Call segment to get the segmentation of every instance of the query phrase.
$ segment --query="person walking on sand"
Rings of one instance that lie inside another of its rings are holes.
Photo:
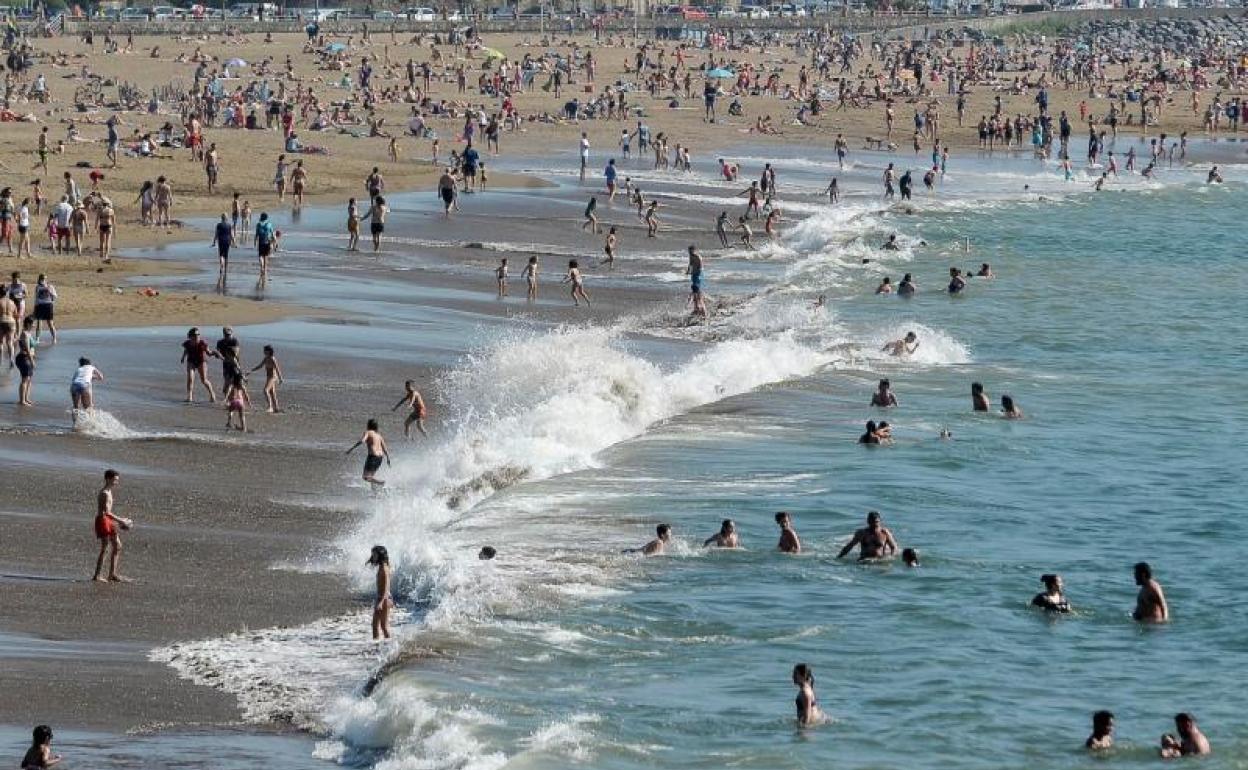
[[[370,230],[372,238],[374,252],[378,252],[380,248],[381,237],[385,229],[386,218],[390,210],[384,197],[378,195],[373,201],[367,215],[370,219]]]
[[[117,225],[116,213],[109,199],[103,197],[101,205],[97,212],[97,226],[99,242],[99,249],[101,261],[106,264],[111,264],[111,253],[114,236],[114,231]]]
[[[118,570],[122,546],[119,534],[119,530],[129,530],[132,526],[132,520],[114,514],[114,493],[120,483],[120,474],[117,470],[109,469],[104,472],[104,485],[97,495],[97,511],[94,522],[94,530],[100,546],[93,578],[93,582],[131,582],[128,578],[121,576]],[[109,571],[106,579],[102,575],[105,557],[110,548]]]
[[[308,173],[304,168],[302,160],[297,160],[294,168],[291,173],[290,180],[293,202],[293,208],[299,209],[303,206],[305,191],[308,179]]]
[[[379,431],[379,425],[377,419],[368,419],[366,430],[360,439],[347,450],[345,454],[349,455],[359,446],[364,445],[367,452],[363,468],[362,478],[371,485],[374,491],[384,486],[386,482],[376,478],[376,472],[380,469],[383,459],[388,466],[392,464],[386,443]]]
[[[235,242],[234,228],[228,219],[227,215],[223,213],[214,229],[214,237],[211,245],[217,247],[219,262],[219,273],[224,274],[228,272],[229,251]]]
[[[262,368],[265,370],[266,377],[263,389],[267,404],[267,412],[273,414],[282,413],[277,394],[277,386],[284,383],[284,376],[276,358],[274,349],[272,345],[264,345],[262,361],[249,371],[254,372]]]
[[[193,403],[194,399],[193,392],[196,374],[208,393],[211,404],[216,402],[214,389],[208,378],[206,368],[206,362],[208,357],[220,357],[217,352],[209,348],[208,343],[201,337],[198,327],[192,327],[187,334],[187,338],[182,344],[183,351],[180,362],[184,365],[186,377],[186,394],[185,403]]]
[[[76,424],[79,413],[93,410],[93,382],[97,380],[103,382],[105,378],[101,371],[93,365],[89,359],[82,357],[78,361],[78,366],[73,375],[70,388],[73,419]]]
[[[390,613],[395,604],[391,594],[391,568],[387,550],[384,546],[376,545],[372,549],[367,565],[376,568],[376,594],[372,618],[372,635],[374,640],[389,639],[391,635],[389,620]]]
[[[537,299],[538,256],[531,256],[522,274],[527,286],[527,301],[532,302]]]
[[[405,392],[403,398],[392,408],[392,412],[405,405],[410,409],[409,413],[404,422],[404,436],[410,439],[410,428],[414,424],[419,432],[424,436],[429,436],[424,425],[424,420],[427,414],[427,409],[421,393],[416,389],[414,381],[406,380],[404,384]]]
[[[579,307],[579,300],[583,298],[588,308],[590,305],[590,299],[584,288],[584,280],[579,268],[579,264],[577,260],[570,260],[567,273],[562,283],[571,283],[571,296],[574,300],[574,305]]]
[[[233,419],[237,415],[238,423],[238,431],[247,432],[245,412],[252,407],[249,394],[246,388],[244,376],[241,372],[235,372],[229,382],[222,399],[227,403],[227,422],[225,428],[227,432],[233,425]]]

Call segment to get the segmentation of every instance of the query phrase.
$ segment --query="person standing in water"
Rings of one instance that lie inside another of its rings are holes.
[[[1197,726],[1194,717],[1187,713],[1178,713],[1174,719],[1178,737],[1168,734],[1162,735],[1160,753],[1162,758],[1169,759],[1190,756],[1206,755],[1211,753],[1211,746],[1207,738]]]
[[[118,531],[131,529],[132,521],[116,515],[114,511],[114,492],[120,483],[120,475],[117,470],[109,469],[104,472],[104,485],[97,495],[97,511],[94,523],[95,536],[101,542],[93,578],[93,582],[131,582],[117,571],[122,547]],[[102,576],[105,557],[111,547],[107,579]]]
[[[282,412],[277,395],[277,386],[284,383],[284,376],[275,356],[275,351],[272,345],[264,345],[262,361],[249,371],[254,372],[262,368],[265,370],[266,377],[263,389],[267,404],[267,412],[273,414]]]
[[[851,552],[855,546],[859,547],[859,561],[876,559],[895,554],[899,550],[895,539],[890,530],[883,526],[880,514],[875,511],[870,511],[867,517],[867,526],[856,531],[850,541],[842,549],[836,558],[842,558]]]
[[[495,274],[497,286],[497,299],[504,299],[507,295],[508,263],[508,258],[501,258],[499,266],[495,269]]]
[[[213,240],[211,245],[217,249],[219,261],[219,271],[223,276],[228,270],[228,262],[230,249],[235,243],[235,228],[228,219],[227,215],[223,213],[215,227]]]
[[[776,512],[774,518],[781,531],[780,537],[777,548],[783,553],[796,554],[801,552],[801,542],[793,526],[791,515],[787,511]]]
[[[584,288],[584,280],[579,268],[579,264],[577,260],[570,260],[567,273],[562,283],[571,283],[571,296],[574,300],[574,305],[578,307],[581,299],[584,299],[586,306],[590,307],[590,299]]]
[[[427,415],[427,409],[421,393],[417,390],[413,380],[406,380],[404,384],[405,393],[402,399],[392,408],[392,412],[406,405],[410,411],[404,422],[404,437],[410,437],[410,428],[414,424],[422,435],[428,437],[424,424],[424,420]]]
[[[349,455],[359,446],[364,445],[367,452],[363,468],[362,478],[370,484],[376,490],[384,486],[386,482],[376,478],[376,472],[380,469],[383,459],[389,467],[391,461],[386,443],[379,431],[379,425],[377,419],[368,419],[366,430],[360,439],[347,450],[345,454]]]
[[[1092,719],[1092,732],[1085,742],[1085,748],[1091,751],[1104,751],[1113,747],[1114,717],[1112,712],[1105,710],[1094,712]]]
[[[703,547],[710,547],[735,549],[740,547],[740,541],[734,521],[730,519],[725,519],[722,523],[719,532],[704,541]]]
[[[71,380],[71,400],[75,424],[80,412],[90,411],[93,407],[93,382],[97,380],[104,381],[104,375],[86,357],[78,359],[78,366]]]
[[[376,545],[372,549],[367,565],[376,568],[376,594],[373,608],[372,621],[372,636],[374,640],[389,639],[391,635],[389,619],[390,613],[395,604],[391,594],[391,568],[387,550],[384,546]]]
[[[1133,566],[1135,584],[1140,587],[1137,597],[1137,603],[1132,615],[1133,619],[1142,623],[1165,623],[1170,619],[1168,605],[1161,586],[1153,577],[1151,567],[1147,562],[1140,562]]]
[[[881,348],[882,352],[886,352],[893,356],[900,357],[910,355],[917,351],[919,344],[916,332],[910,331],[901,339],[888,342]]]
[[[703,258],[692,244],[688,248],[688,261],[686,273],[690,278],[690,296],[689,301],[693,308],[692,315],[704,319],[709,318],[703,291]]]
[[[797,719],[799,727],[809,727],[816,724],[822,720],[822,713],[817,703],[814,687],[814,678],[812,668],[806,664],[798,664],[793,668],[792,680],[799,690],[796,700],[796,707]]]
[[[53,733],[50,727],[46,725],[40,725],[33,728],[32,744],[25,754],[19,770],[41,770],[55,766],[63,761],[60,755],[52,753],[51,744]]]
[[[1071,613],[1071,607],[1063,592],[1064,584],[1059,574],[1046,574],[1041,576],[1041,581],[1045,588],[1043,592],[1037,594],[1031,601],[1031,605],[1052,613]]]
[[[601,228],[595,212],[597,205],[597,200],[596,196],[591,196],[584,213],[585,220],[582,225],[582,229],[591,228],[594,234],[601,234]]]
[[[604,248],[605,258],[599,263],[608,265],[613,270],[618,240],[617,227],[610,227],[604,243]]]
[[[537,297],[538,261],[538,256],[531,256],[522,274],[527,286],[527,301],[531,302],[536,301]]]
[[[384,234],[386,218],[390,210],[383,196],[378,196],[373,201],[367,215],[370,219],[370,230],[373,244],[374,252],[379,251],[382,234]]]
[[[973,382],[971,386],[971,390],[973,406],[973,411],[978,412],[986,412],[990,411],[990,400],[984,389],[984,386],[978,382]]]
[[[196,374],[208,393],[211,402],[215,403],[215,393],[206,371],[206,362],[208,357],[219,357],[218,353],[210,349],[206,341],[201,338],[198,327],[192,327],[187,334],[187,338],[182,344],[183,351],[180,362],[184,365],[186,377],[186,403],[192,403],[194,399],[193,392]]]
[[[361,219],[357,203],[355,198],[350,198],[348,202],[347,213],[347,228],[348,236],[347,251],[353,252],[359,250],[359,227]]]
[[[891,389],[891,382],[887,379],[880,379],[877,390],[873,395],[870,406],[883,408],[894,407],[898,406],[898,401],[894,393]]]

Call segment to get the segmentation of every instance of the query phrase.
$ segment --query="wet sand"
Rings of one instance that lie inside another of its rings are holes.
[[[583,193],[577,188],[552,189],[547,200],[532,200],[533,190],[469,196],[456,219],[439,223],[428,208],[437,202],[396,196],[393,235],[381,254],[345,255],[331,231],[305,243],[294,235],[266,287],[256,287],[253,266],[241,260],[226,286],[231,298],[263,308],[308,307],[308,312],[261,325],[236,324],[247,368],[258,362],[261,343],[276,344],[286,375],[283,415],[248,414],[249,434],[225,433],[221,406],[185,403],[179,347],[185,326],[67,330],[59,345],[42,347],[35,382],[35,408],[4,407],[0,451],[11,482],[0,489],[0,581],[7,588],[0,620],[0,651],[12,690],[27,696],[0,699],[0,723],[18,727],[39,723],[109,732],[194,729],[235,724],[240,717],[232,697],[179,679],[171,667],[147,661],[150,649],[178,641],[218,637],[250,629],[290,626],[353,612],[360,614],[360,645],[367,645],[367,598],[342,578],[308,567],[353,521],[370,497],[358,477],[361,454],[342,456],[369,416],[380,416],[397,460],[421,452],[421,443],[402,440],[402,412],[391,412],[406,378],[418,380],[431,410],[430,431],[440,432],[437,374],[461,355],[465,337],[482,339],[507,325],[544,326],[591,318],[600,324],[643,307],[682,309],[683,286],[627,285],[623,277],[587,264],[594,308],[573,308],[559,282],[565,258],[543,255],[542,298],[535,304],[524,303],[520,253],[513,256],[512,299],[497,301],[492,273],[500,254],[481,247],[486,236],[562,244],[567,251],[598,252],[602,238],[579,232],[572,212],[565,223],[530,216],[553,205],[575,212]],[[122,585],[89,582],[98,548],[91,529],[95,495],[109,466],[122,472],[116,510],[137,523],[123,538],[122,572],[136,582]],[[160,289],[218,297],[214,262],[194,243],[140,254],[152,260]],[[109,379],[95,387],[97,404],[121,425],[102,424],[112,439],[70,431],[66,385],[80,354],[88,354]],[[665,249],[679,265],[684,235],[676,229],[646,247]],[[311,232],[337,218],[335,211],[308,210],[301,226]],[[403,243],[405,234],[433,235],[448,245],[436,250]],[[258,373],[249,384],[254,401],[263,404]],[[220,393],[220,363],[210,360],[209,373]],[[0,387],[14,388],[14,378],[3,372]],[[630,221],[630,242],[645,235]],[[210,345],[220,330],[203,324]]]

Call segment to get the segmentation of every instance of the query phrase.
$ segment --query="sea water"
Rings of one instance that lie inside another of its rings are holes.
[[[191,678],[231,688],[252,720],[284,714],[319,736],[314,755],[329,766],[408,768],[1047,768],[1103,766],[1081,750],[1095,709],[1117,714],[1118,746],[1105,761],[1117,768],[1154,766],[1156,741],[1178,711],[1194,712],[1216,749],[1203,768],[1241,768],[1248,744],[1239,677],[1248,649],[1243,609],[1245,369],[1243,294],[1248,282],[1239,233],[1248,175],[1232,165],[1225,186],[1204,185],[1201,170],[1167,169],[1151,182],[1130,174],[1094,194],[1088,172],[1067,183],[1055,165],[1023,158],[955,158],[937,193],[897,207],[875,197],[886,156],[854,156],[854,169],[789,150],[743,163],[776,162],[788,221],[781,242],[708,259],[708,293],[724,306],[706,326],[680,323],[680,311],[641,312],[612,326],[526,327],[498,334],[457,361],[441,383],[449,430],[419,461],[393,469],[395,491],[315,561],[349,573],[363,596],[371,579],[354,557],[376,542],[389,546],[402,605],[395,643],[362,645],[363,617],[334,618],[299,628],[177,646],[156,653]],[[869,510],[878,510],[901,544],[920,550],[921,568],[835,558]],[[633,178],[709,219],[744,185],[638,169]],[[1147,559],[1167,592],[1174,621],[1158,628],[1133,624],[1132,563]],[[812,665],[826,724],[795,728],[793,664]],[[1061,573],[1074,613],[1055,618],[1027,608],[1043,572]],[[790,511],[805,547],[800,557],[777,554],[774,512]],[[954,298],[943,291],[949,267],[976,268],[985,261],[995,273]],[[676,529],[668,555],[644,560],[621,551],[644,544],[661,521]],[[873,294],[881,277],[913,272],[920,288],[911,300]],[[744,548],[717,552],[700,547],[726,517],[736,521]],[[892,422],[896,443],[876,448],[855,444],[868,418]],[[902,405],[886,412],[867,406],[878,378],[889,377]],[[896,360],[879,348],[913,329],[921,341],[914,356]],[[849,196],[833,207],[816,196],[834,173]],[[995,412],[971,412],[970,382],[984,383]],[[1010,393],[1027,417],[1008,421],[995,413],[1000,395]],[[680,270],[656,258],[644,278],[677,283]],[[499,549],[496,561],[476,560],[484,544]],[[897,232],[901,251],[878,248]]]

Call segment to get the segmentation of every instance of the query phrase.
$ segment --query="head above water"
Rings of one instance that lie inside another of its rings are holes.
[[[774,518],[777,524],[783,527],[790,526],[792,521],[790,513],[786,511],[782,511],[775,513]]]
[[[37,725],[32,732],[32,744],[35,746],[43,746],[49,744],[53,738],[53,732],[49,725]]]
[[[482,547],[478,555],[478,560],[493,560],[497,554],[496,548],[487,545]]]
[[[881,520],[881,516],[879,512],[875,511],[870,511],[867,516],[867,521],[868,525],[872,526],[876,526],[880,524]]]
[[[905,565],[909,567],[915,567],[919,566],[919,556],[917,550],[913,548],[905,548],[902,552],[902,560]]]
[[[720,533],[725,535],[730,534],[736,531],[735,522],[730,519],[725,519],[721,524],[721,528]]]
[[[981,395],[984,389],[982,384],[978,382],[973,382],[971,385],[971,391],[973,395]]]
[[[1056,592],[1061,590],[1063,584],[1060,575],[1054,574],[1044,574],[1039,578],[1047,590]]]
[[[804,663],[795,665],[792,674],[793,683],[799,686],[809,684],[813,686],[814,682],[813,668],[807,664]]]
[[[367,564],[373,566],[382,566],[390,563],[387,549],[379,544],[372,547]]]
[[[1107,710],[1101,710],[1094,713],[1092,719],[1093,727],[1093,731],[1096,735],[1103,736],[1112,733],[1114,724],[1114,717],[1113,713]]]
[[[656,533],[661,540],[666,540],[670,538],[671,532],[671,526],[668,524],[661,524],[656,527]]]
[[[1143,585],[1152,579],[1152,572],[1150,564],[1146,562],[1139,562],[1134,565],[1133,572],[1135,581],[1137,585]]]

